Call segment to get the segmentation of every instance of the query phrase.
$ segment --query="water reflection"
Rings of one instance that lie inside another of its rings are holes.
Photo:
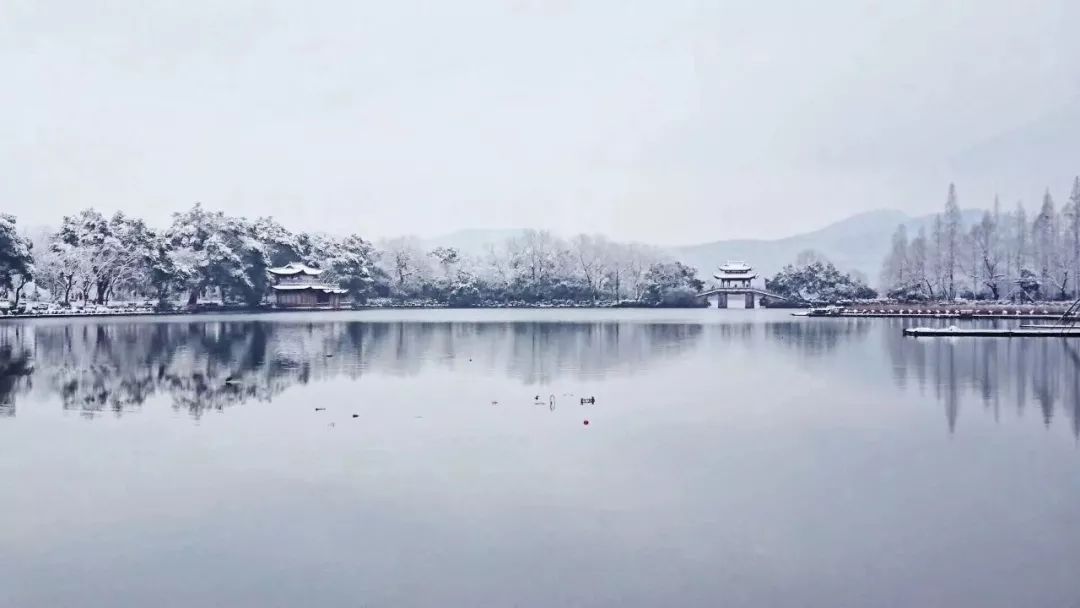
[[[833,351],[841,344],[864,340],[875,325],[873,319],[828,319],[824,320],[796,320],[764,324],[765,334],[770,342],[792,349],[800,355],[806,357],[817,357]]]
[[[1080,438],[1080,345],[1064,339],[1039,340],[913,339],[902,337],[902,323],[868,319],[834,320],[773,320],[762,322],[703,323],[581,322],[329,322],[233,321],[0,325],[0,416],[13,417],[20,397],[35,390],[58,398],[63,408],[90,416],[103,412],[122,413],[140,408],[149,398],[165,398],[175,408],[196,415],[240,403],[272,400],[289,387],[339,377],[357,380],[368,374],[411,376],[430,370],[470,370],[513,378],[527,385],[549,385],[560,379],[604,379],[636,374],[682,356],[714,363],[721,392],[756,394],[758,388],[742,380],[741,366],[769,365],[781,379],[791,365],[814,365],[815,373],[847,386],[857,377],[871,390],[883,390],[890,377],[902,401],[919,402],[920,395],[930,395],[941,405],[948,429],[955,432],[962,409],[974,405],[999,421],[1004,411],[1034,411],[1047,426],[1062,418]],[[678,388],[714,395],[714,377],[687,371]]]
[[[0,342],[0,417],[15,416],[15,402],[14,397],[17,392],[28,390],[31,386],[30,381],[33,370],[30,351],[17,342],[13,343]]]
[[[949,430],[955,432],[961,407],[964,402],[977,403],[999,420],[1004,408],[1012,406],[1018,415],[1022,415],[1033,404],[1045,425],[1049,427],[1057,415],[1062,414],[1067,417],[1074,435],[1080,437],[1080,353],[1076,343],[1066,339],[950,339],[918,340],[900,337],[898,332],[891,332],[886,342],[895,383],[902,388],[914,381],[921,391],[930,391],[943,405]]]
[[[360,323],[213,322],[209,323],[146,323],[0,328],[0,404],[7,415],[14,415],[16,396],[34,388],[29,379],[35,375],[50,392],[60,397],[63,407],[90,415],[105,411],[120,413],[137,408],[154,395],[167,395],[174,407],[196,415],[238,403],[270,400],[290,386],[340,376],[356,380],[367,373],[414,375],[427,366],[476,366],[487,371],[506,374],[528,384],[543,384],[561,376],[591,378],[643,370],[653,359],[691,349],[702,334],[702,326],[690,324],[557,323]]]

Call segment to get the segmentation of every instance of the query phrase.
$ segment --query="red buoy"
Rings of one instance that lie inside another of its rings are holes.
[[[584,420],[583,424],[587,426],[588,424],[589,426],[589,420],[585,419],[587,420]]]

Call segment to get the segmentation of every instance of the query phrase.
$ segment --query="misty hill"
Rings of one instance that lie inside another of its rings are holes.
[[[743,260],[753,265],[759,275],[771,276],[786,264],[793,263],[798,255],[805,250],[814,250],[825,256],[844,272],[855,271],[864,275],[873,286],[877,284],[881,266],[890,246],[891,237],[900,224],[905,224],[912,237],[921,226],[930,234],[934,215],[913,217],[898,210],[878,210],[859,214],[814,231],[774,240],[726,240],[669,249],[678,259],[697,268],[702,276],[710,278],[715,267],[728,260]],[[979,210],[963,210],[965,223],[974,223],[983,213]]]
[[[729,260],[743,260],[753,265],[759,275],[771,276],[787,264],[792,263],[801,252],[811,250],[819,252],[845,272],[855,271],[863,274],[873,286],[877,284],[882,263],[888,251],[892,235],[900,224],[905,224],[913,237],[921,226],[930,234],[934,215],[912,216],[897,210],[877,210],[855,215],[817,230],[775,240],[753,239],[733,239],[693,245],[665,248],[677,259],[697,268],[702,277],[710,279],[717,266]],[[454,247],[468,255],[484,255],[489,244],[499,245],[507,239],[522,234],[522,230],[500,230],[466,229],[423,240],[423,246],[429,249],[439,246]],[[973,223],[981,217],[982,210],[964,210],[964,223]]]

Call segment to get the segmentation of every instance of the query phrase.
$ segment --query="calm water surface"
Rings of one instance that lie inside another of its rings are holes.
[[[368,606],[766,606],[1071,607],[1080,605],[1080,340],[904,339],[899,321],[798,319],[771,310],[693,311],[431,311],[0,323],[0,606]]]

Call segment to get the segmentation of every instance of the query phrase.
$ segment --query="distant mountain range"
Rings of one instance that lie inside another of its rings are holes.
[[[681,261],[696,267],[702,276],[711,276],[713,268],[727,260],[742,260],[752,265],[759,275],[770,276],[787,264],[793,263],[800,252],[813,249],[832,262],[843,272],[860,272],[873,286],[878,283],[882,263],[891,245],[891,238],[899,225],[906,224],[910,236],[914,237],[920,228],[924,228],[929,236],[932,227],[934,215],[912,216],[898,210],[878,210],[855,215],[817,230],[774,240],[726,240],[668,249]],[[982,215],[982,210],[963,210],[965,224],[975,223]]]
[[[692,245],[664,248],[677,259],[698,269],[701,277],[710,278],[718,265],[730,260],[740,260],[751,264],[759,275],[770,276],[787,264],[792,263],[801,252],[811,250],[818,252],[845,272],[859,272],[873,285],[877,284],[882,263],[890,247],[891,237],[900,224],[906,225],[912,238],[922,227],[930,234],[934,216],[912,216],[898,210],[878,210],[858,214],[820,229],[779,239],[732,239]],[[442,236],[423,240],[426,247],[447,246],[472,255],[484,254],[488,244],[498,244],[513,236],[520,234],[523,230],[494,230],[470,229],[458,231]],[[964,210],[964,223],[973,223],[981,217],[982,210]]]

